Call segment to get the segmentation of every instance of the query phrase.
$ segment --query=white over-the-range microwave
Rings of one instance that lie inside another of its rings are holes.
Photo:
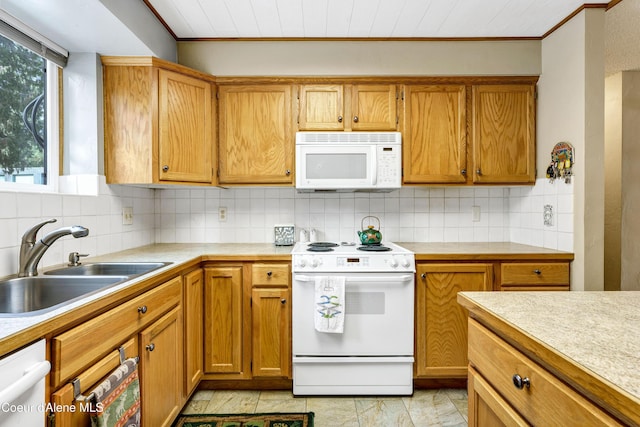
[[[391,191],[401,187],[401,132],[296,132],[296,189],[301,192],[326,191]]]

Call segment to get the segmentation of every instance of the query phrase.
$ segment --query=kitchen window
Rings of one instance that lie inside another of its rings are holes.
[[[58,79],[59,67],[53,60],[62,64],[66,63],[66,56],[53,55],[42,41],[34,39],[32,35],[40,36],[10,16],[3,13],[0,16],[0,100],[0,180],[0,190],[41,191],[53,191],[57,182],[58,170],[59,120],[58,110],[59,88]]]

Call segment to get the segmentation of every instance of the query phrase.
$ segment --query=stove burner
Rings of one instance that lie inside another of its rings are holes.
[[[308,244],[308,246],[316,248],[328,248],[337,247],[340,245],[339,244],[332,242],[313,242]]]
[[[374,244],[370,245],[365,245],[357,247],[357,250],[363,251],[378,252],[382,252],[389,251],[393,250],[390,247],[384,246],[380,244]]]
[[[314,252],[330,252],[335,250],[331,247],[323,246],[312,246],[310,245],[307,249],[307,251]]]

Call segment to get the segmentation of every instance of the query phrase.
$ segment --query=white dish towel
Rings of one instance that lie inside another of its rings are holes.
[[[315,279],[315,298],[314,325],[316,330],[320,332],[331,333],[343,333],[344,329],[345,309],[344,299],[345,299],[345,276],[317,276]]]

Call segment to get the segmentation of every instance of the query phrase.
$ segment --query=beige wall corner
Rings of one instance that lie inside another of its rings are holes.
[[[568,141],[575,147],[574,186],[574,258],[571,281],[573,290],[604,290],[604,179],[604,72],[603,57],[604,9],[585,9],[548,37],[542,41],[542,73],[538,85],[537,156],[538,176],[543,178],[551,150],[557,142]]]

